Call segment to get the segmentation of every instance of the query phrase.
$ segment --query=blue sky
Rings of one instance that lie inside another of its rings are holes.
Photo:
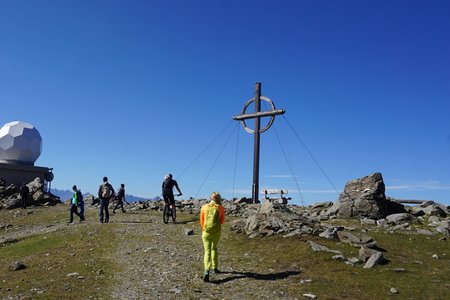
[[[159,195],[163,174],[173,173],[185,196],[207,197],[215,189],[225,196],[251,196],[253,139],[232,117],[240,113],[245,102],[254,95],[255,82],[262,82],[262,94],[272,99],[278,107],[286,110],[285,118],[277,117],[273,127],[261,136],[260,188],[286,188],[296,204],[337,199],[347,181],[376,172],[383,173],[388,196],[410,199],[429,199],[450,204],[450,22],[449,1],[98,1],[4,1],[0,2],[0,125],[15,120],[27,121],[37,127],[44,140],[43,151],[35,165],[53,167],[55,175],[52,187],[68,189],[75,183],[85,192],[94,192],[106,174],[115,187],[124,182],[128,193],[149,198]],[[327,179],[310,156],[310,151],[331,181]]]

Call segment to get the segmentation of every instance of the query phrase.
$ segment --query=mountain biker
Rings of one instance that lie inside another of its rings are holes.
[[[177,188],[178,194],[177,196],[181,196],[182,194],[177,182],[174,180],[172,174],[167,174],[169,175],[165,175],[164,180],[162,184],[162,195],[164,199],[165,205],[170,204],[170,208],[173,208],[175,205],[175,201],[173,191],[173,187]]]

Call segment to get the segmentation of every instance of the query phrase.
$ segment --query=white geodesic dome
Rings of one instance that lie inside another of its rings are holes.
[[[30,124],[20,121],[14,121],[4,125],[0,130],[0,161],[17,164],[33,165],[40,155],[42,150],[42,139],[38,130]]]

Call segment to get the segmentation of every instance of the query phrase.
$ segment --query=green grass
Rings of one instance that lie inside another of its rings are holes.
[[[385,257],[390,260],[388,264],[369,269],[363,269],[361,265],[352,266],[330,259],[335,254],[329,253],[314,253],[306,241],[311,240],[330,248],[342,251],[346,257],[358,257],[358,249],[335,241],[314,237],[300,237],[285,238],[278,236],[250,239],[225,231],[221,244],[221,248],[224,253],[221,257],[225,264],[239,267],[240,269],[260,274],[266,274],[270,271],[275,274],[290,271],[300,271],[300,274],[286,278],[289,283],[281,280],[275,285],[277,289],[284,290],[290,295],[300,296],[306,293],[313,293],[323,299],[370,299],[391,297],[390,288],[395,287],[399,292],[398,297],[404,299],[448,299],[450,287],[450,247],[448,241],[439,241],[440,236],[427,237],[420,235],[400,233],[370,232],[366,234],[375,238],[379,247],[383,248]],[[311,283],[299,284],[300,279],[310,279]],[[404,268],[405,272],[394,272],[393,268]],[[360,227],[353,219],[344,221]],[[433,254],[437,254],[441,259],[432,258]]]
[[[438,240],[443,235],[427,236],[405,233],[387,233],[377,227],[363,226],[356,220],[344,220],[334,221],[354,228],[358,233],[363,227],[370,230],[366,233],[376,239],[379,247],[384,249],[384,254],[390,263],[370,269],[363,269],[361,265],[351,266],[331,259],[332,253],[314,253],[306,241],[311,240],[330,248],[342,251],[346,257],[358,256],[358,249],[338,242],[317,237],[299,237],[283,238],[282,235],[250,239],[243,235],[238,235],[228,229],[232,218],[227,218],[219,246],[219,255],[220,268],[229,272],[221,276],[223,283],[205,286],[201,281],[190,283],[190,297],[194,298],[209,295],[226,299],[232,296],[226,292],[232,287],[233,294],[251,295],[251,291],[269,287],[275,298],[296,297],[300,299],[304,293],[314,293],[321,299],[385,299],[393,297],[400,299],[448,299],[450,287],[450,248],[448,240]],[[8,232],[16,232],[18,225],[21,229],[36,226],[50,229],[59,226],[57,231],[21,238],[18,242],[0,247],[0,299],[9,297],[41,299],[77,299],[82,298],[109,299],[111,288],[118,283],[115,275],[120,273],[123,267],[115,261],[117,245],[125,236],[117,236],[121,229],[127,231],[125,223],[120,222],[101,225],[97,223],[97,210],[87,210],[87,219],[92,221],[84,224],[64,225],[68,218],[68,207],[36,208],[29,216],[22,210],[0,211],[0,222],[14,225]],[[192,267],[202,274],[202,244],[199,236],[183,240],[182,228],[194,228],[198,235],[198,215],[178,213],[178,224],[163,225],[160,212],[149,211],[126,217],[144,220],[150,215],[161,224],[158,232],[172,236],[182,235],[176,247],[197,248],[198,258],[192,261]],[[151,244],[154,235],[135,235],[127,234],[126,239],[130,246]],[[16,271],[9,270],[9,264],[19,260],[25,263],[27,269]],[[66,276],[76,271],[85,278],[81,279]],[[392,296],[389,289],[394,286],[400,293]],[[180,273],[178,285],[183,285],[183,274]],[[393,268],[404,268],[405,272],[394,272]],[[437,254],[439,259],[432,258],[432,254]],[[131,226],[142,226],[131,222]],[[2,230],[0,236],[7,232]],[[202,295],[195,291],[203,291]]]
[[[115,237],[111,235],[113,231],[108,227],[102,227],[94,223],[68,225],[56,232],[39,234],[24,238],[15,243],[0,247],[0,296],[5,297],[13,295],[19,297],[39,299],[79,299],[81,295],[96,298],[108,298],[109,290],[104,288],[113,282],[110,277],[117,269],[110,260],[110,251],[113,251]],[[53,225],[53,219],[57,219],[65,224],[68,213],[62,208],[52,210],[50,215],[48,208],[33,209],[33,214],[19,218],[10,218],[8,223],[19,226],[34,224],[46,224],[49,220]],[[26,265],[26,269],[15,271],[9,270],[9,265],[16,261],[21,261]],[[75,277],[67,277],[68,273],[78,273],[85,278],[79,279]],[[1,212],[2,216],[5,217],[5,212]]]

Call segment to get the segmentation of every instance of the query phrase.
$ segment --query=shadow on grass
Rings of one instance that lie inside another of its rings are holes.
[[[118,221],[114,221],[110,223],[115,223],[132,224],[136,224],[155,223],[152,221],[141,221],[127,220],[121,221],[123,220],[116,220]]]
[[[199,219],[198,218],[194,218],[192,219],[180,221],[176,220],[178,221],[175,223],[180,224],[186,224],[195,222],[199,222]]]
[[[234,271],[232,272],[221,272],[218,274],[231,274],[231,276],[221,279],[215,280],[211,279],[210,282],[213,284],[222,284],[231,281],[244,278],[248,278],[258,280],[263,280],[270,281],[279,280],[287,278],[291,276],[298,275],[302,272],[298,271],[288,271],[276,273],[262,274],[255,273],[251,272],[238,272]]]

